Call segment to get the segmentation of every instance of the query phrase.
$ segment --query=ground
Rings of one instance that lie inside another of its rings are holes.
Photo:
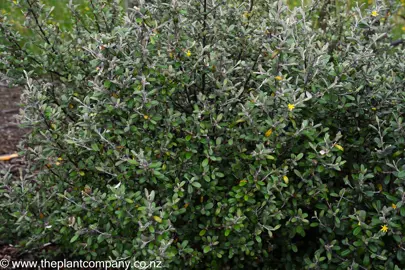
[[[18,122],[16,117],[19,112],[20,95],[21,93],[20,89],[4,87],[0,81],[0,156],[5,155],[12,154],[18,151],[17,146],[22,137],[27,132],[18,126]],[[13,175],[18,176],[18,169],[24,165],[22,158],[17,158],[9,161],[0,161],[0,180],[1,180],[4,172],[9,170],[13,172]],[[15,258],[17,253],[17,249],[8,245],[4,245],[0,238],[0,259]],[[0,187],[3,185],[0,181]]]
[[[20,97],[21,91],[17,88],[9,88],[0,86],[0,155],[11,154],[17,151],[17,146],[19,142],[25,131],[19,128],[17,122],[16,115],[19,111],[19,107]]]

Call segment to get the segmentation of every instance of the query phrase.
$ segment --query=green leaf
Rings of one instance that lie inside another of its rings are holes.
[[[79,238],[79,234],[76,234],[71,238],[70,243],[76,242],[75,241]]]
[[[344,250],[341,254],[341,256],[345,257],[346,256],[352,253],[350,249],[348,249]]]
[[[91,146],[91,148],[95,151],[100,151],[100,150],[97,144],[93,143]]]
[[[134,202],[134,201],[128,198],[127,198],[124,200],[128,203],[133,204]]]
[[[226,229],[228,230],[225,230],[224,234],[226,237],[230,234],[231,230],[230,229]]]
[[[211,247],[209,246],[205,246],[203,250],[204,253],[208,253],[211,249]]]
[[[405,207],[403,207],[405,206],[401,207],[400,211],[400,215],[403,217],[405,217]]]
[[[204,159],[204,161],[202,163],[202,167],[206,167],[207,166],[209,162],[208,158]]]
[[[139,165],[138,161],[137,161],[133,159],[128,159],[127,162],[133,165]]]
[[[199,234],[200,236],[204,236],[206,234],[206,230],[204,229],[202,230],[201,230]]]
[[[402,171],[398,172],[398,178],[404,179],[405,177],[405,171]]]
[[[214,204],[212,203],[208,203],[205,207],[206,210],[209,210],[213,208]]]
[[[357,236],[361,231],[363,229],[359,226],[357,227],[353,230],[353,235]]]
[[[111,85],[111,81],[107,80],[104,82],[104,87],[109,88],[110,88]]]
[[[197,188],[201,188],[201,184],[198,182],[193,182],[192,185],[193,186]]]

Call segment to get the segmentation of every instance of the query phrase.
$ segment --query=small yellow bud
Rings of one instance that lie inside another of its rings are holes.
[[[281,81],[283,78],[281,76],[277,76],[275,78],[277,81]]]
[[[289,179],[285,174],[283,177],[283,181],[287,184],[289,183]]]
[[[273,131],[272,130],[272,129],[270,129],[266,131],[265,136],[266,137],[272,136],[271,135]]]
[[[191,51],[189,49],[186,53],[186,56],[189,57],[191,56]]]
[[[379,15],[377,11],[375,10],[374,9],[371,13],[372,18],[373,17],[377,17]]]
[[[147,115],[145,115],[143,116],[145,120],[149,119],[149,116]]]
[[[392,204],[392,208],[395,209],[397,208],[396,204]]]

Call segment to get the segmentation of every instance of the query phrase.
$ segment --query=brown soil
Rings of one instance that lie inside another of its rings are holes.
[[[19,128],[18,123],[16,116],[19,112],[20,95],[21,93],[20,89],[16,88],[9,88],[0,86],[0,155],[11,154],[17,151],[17,146],[21,138],[26,132],[22,129]]]

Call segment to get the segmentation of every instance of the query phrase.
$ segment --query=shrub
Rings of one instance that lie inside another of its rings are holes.
[[[357,7],[347,11],[343,5],[308,6],[289,10],[282,2],[262,1],[256,4],[233,1],[150,1],[134,8],[126,17],[115,1],[94,1],[93,16],[83,16],[69,5],[75,27],[72,32],[60,32],[58,26],[46,23],[51,15],[49,8],[33,0],[25,0],[16,5],[27,14],[26,27],[37,30],[31,40],[24,40],[3,17],[0,29],[3,37],[1,70],[10,78],[25,80],[23,121],[32,131],[24,143],[24,151],[36,176],[22,196],[9,194],[20,190],[3,191],[1,199],[2,214],[12,232],[19,235],[19,245],[24,248],[37,248],[47,243],[56,244],[59,253],[88,259],[129,258],[136,260],[162,260],[169,268],[352,269],[399,269],[405,266],[404,237],[405,196],[403,183],[405,176],[403,111],[405,66],[401,59],[404,54],[403,46],[391,46],[390,19],[397,7],[379,5],[364,11]],[[35,53],[28,50],[33,46],[37,47]]]

